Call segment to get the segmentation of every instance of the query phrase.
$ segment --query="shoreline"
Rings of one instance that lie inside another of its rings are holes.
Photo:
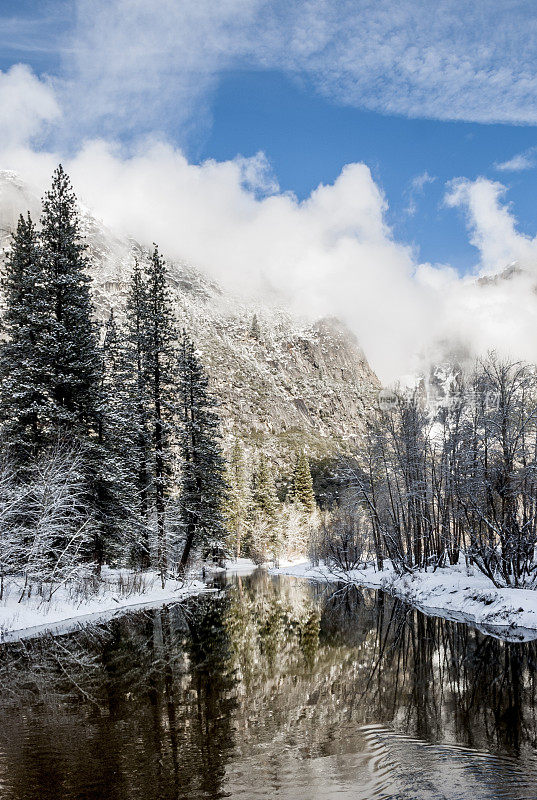
[[[459,565],[447,568],[440,568],[433,572],[420,572],[399,576],[390,565],[380,572],[373,567],[348,572],[331,570],[321,565],[315,568],[307,560],[269,569],[269,573],[275,575],[288,575],[322,583],[334,582],[381,590],[408,603],[429,616],[437,616],[471,625],[485,633],[505,640],[516,641],[528,641],[537,638],[537,590],[505,588],[496,588],[488,578],[477,571]]]
[[[270,575],[295,577],[319,583],[337,583],[383,591],[409,604],[425,614],[467,624],[488,635],[508,641],[528,641],[537,639],[537,590],[505,588],[497,589],[487,577],[461,565],[399,576],[389,564],[380,573],[373,567],[348,571],[330,569],[322,564],[314,567],[308,560],[285,562],[279,567],[262,566]],[[204,565],[204,580],[193,578],[183,583],[169,578],[163,590],[155,572],[142,574],[149,585],[142,591],[122,595],[112,589],[111,580],[132,576],[131,571],[106,569],[105,574],[109,587],[103,581],[103,590],[78,602],[73,601],[66,589],[61,590],[49,603],[35,596],[18,604],[16,584],[10,595],[0,602],[0,644],[47,634],[58,635],[90,622],[103,622],[131,611],[139,611],[181,601],[202,593],[218,591],[208,585],[208,581],[220,574],[247,574],[259,568],[248,559],[228,560],[224,568]]]
[[[79,625],[92,621],[104,621],[132,610],[156,607],[172,602],[178,602],[204,592],[212,591],[205,582],[195,578],[183,583],[170,578],[163,589],[154,572],[143,574],[151,583],[145,590],[123,595],[103,584],[99,591],[78,602],[72,599],[69,594],[69,589],[61,589],[49,602],[35,596],[18,603],[18,586],[7,587],[7,595],[0,603],[0,646],[5,643],[48,633],[64,633]],[[107,570],[107,578],[112,574],[132,574],[125,570],[117,571]]]
[[[19,603],[20,585],[14,580],[6,588],[6,596],[0,602],[0,646],[6,643],[49,633],[58,634],[65,633],[87,622],[104,621],[131,611],[149,609],[184,600],[202,593],[218,591],[207,584],[219,574],[246,574],[255,570],[257,566],[248,559],[238,559],[237,561],[227,560],[225,567],[215,567],[206,563],[201,565],[187,582],[168,579],[164,589],[160,585],[160,577],[153,571],[135,573],[127,569],[114,569],[104,566],[102,572],[103,582],[96,593],[78,601],[72,599],[70,586],[60,589],[50,601],[34,596]],[[126,594],[114,589],[120,580],[127,581],[135,576],[141,578],[144,585],[143,590]]]

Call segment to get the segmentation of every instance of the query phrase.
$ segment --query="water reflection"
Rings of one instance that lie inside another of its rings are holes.
[[[0,796],[9,800],[81,798],[163,800],[185,798],[388,798],[536,798],[537,776],[534,752],[537,729],[535,684],[537,644],[502,642],[463,625],[425,616],[393,599],[368,590],[329,590],[287,578],[273,579],[259,571],[252,576],[235,578],[231,588],[173,606],[125,616],[62,636],[51,636],[5,645],[0,652]]]

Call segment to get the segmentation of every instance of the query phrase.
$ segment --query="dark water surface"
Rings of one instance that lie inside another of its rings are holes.
[[[47,636],[0,647],[0,799],[7,800],[168,800],[207,798],[278,798],[308,800],[391,798],[448,800],[537,799],[537,644],[500,641],[460,624],[428,617],[378,592],[353,589],[336,591],[290,578],[272,578],[260,570],[252,575],[232,578],[223,591],[194,598],[184,604],[134,613],[60,636]]]

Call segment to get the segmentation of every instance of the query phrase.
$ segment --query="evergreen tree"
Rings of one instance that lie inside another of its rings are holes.
[[[68,177],[60,164],[54,174],[51,190],[44,197],[40,236],[49,310],[50,333],[47,341],[48,355],[48,377],[51,397],[53,402],[51,424],[54,430],[64,429],[70,436],[74,434],[84,438],[94,433],[97,423],[101,366],[96,327],[92,319],[92,307],[89,287],[91,280],[85,271],[87,267],[86,246],[81,240],[80,229],[75,196]]]
[[[300,451],[297,456],[295,464],[293,479],[293,498],[295,502],[299,504],[304,511],[309,513],[313,511],[315,507],[315,497],[313,489],[313,483],[309,463],[304,451]]]
[[[225,466],[220,447],[219,419],[215,411],[215,402],[208,390],[208,380],[193,344],[184,331],[180,344],[178,397],[180,402],[179,415],[181,423],[180,446],[180,516],[185,535],[185,543],[180,563],[180,569],[185,570],[192,549],[200,547],[206,550],[219,546],[223,541],[225,533],[222,515],[222,508],[226,490],[224,475]]]
[[[47,289],[38,237],[29,214],[26,218],[20,216],[6,264],[5,276],[2,287],[6,307],[2,327],[3,337],[0,346],[0,418],[2,425],[2,436],[17,464],[21,467],[44,443],[44,420],[50,416],[50,402],[47,364],[49,343],[49,312],[47,300]]]
[[[62,438],[76,443],[81,455],[81,466],[86,487],[88,504],[94,516],[93,535],[95,561],[100,567],[104,557],[106,541],[116,510],[112,497],[105,454],[99,436],[102,407],[102,360],[98,342],[97,327],[92,318],[93,311],[90,293],[91,278],[86,274],[87,265],[86,246],[82,241],[76,199],[68,176],[60,165],[54,172],[51,190],[44,196],[40,236],[48,313],[48,334],[46,342],[48,391],[51,400],[47,431],[50,443]]]
[[[240,557],[243,536],[249,502],[249,493],[243,448],[237,439],[234,446],[226,471],[227,495],[224,507],[224,514],[228,531],[228,544],[236,558]]]
[[[264,454],[260,454],[258,466],[253,476],[252,497],[252,509],[260,512],[264,515],[272,522],[276,521],[279,504],[273,474],[269,464]]]
[[[132,544],[133,533],[138,521],[133,501],[136,495],[136,486],[133,466],[137,458],[135,437],[132,425],[132,368],[126,357],[126,347],[112,310],[106,323],[103,345],[103,364],[98,437],[98,446],[100,450],[99,476],[95,486],[96,496],[95,501],[108,557],[118,554],[122,546]]]
[[[269,557],[276,558],[280,547],[279,504],[272,470],[265,456],[261,453],[257,467],[252,476],[252,500],[249,511],[248,528],[249,528],[247,548],[250,555],[256,563],[263,563]]]
[[[172,412],[176,379],[175,355],[174,344],[176,334],[165,265],[155,244],[151,259],[146,268],[146,278],[142,312],[141,344],[143,348],[144,387],[149,403],[148,424],[152,441],[152,487],[157,529],[157,563],[163,584],[167,570],[167,542],[165,516],[165,503],[169,488],[169,479],[171,472],[171,446],[170,442],[173,420]]]
[[[136,537],[132,556],[135,562],[146,568],[150,566],[150,538],[149,515],[152,484],[151,476],[152,444],[150,433],[151,401],[148,386],[148,377],[146,369],[147,321],[147,287],[137,260],[132,274],[126,309],[126,324],[123,333],[124,343],[120,373],[121,385],[118,389],[127,422],[126,450],[125,457],[133,487],[132,499],[135,509],[139,536]]]
[[[254,314],[252,322],[250,331],[250,335],[255,339],[259,341],[261,337],[261,332],[257,315]]]

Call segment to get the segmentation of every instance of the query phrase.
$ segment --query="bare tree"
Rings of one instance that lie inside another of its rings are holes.
[[[39,460],[30,471],[24,497],[24,505],[18,509],[16,531],[19,541],[18,553],[19,557],[13,566],[22,578],[21,599],[35,590],[49,600],[60,587],[74,580],[87,569],[91,544],[91,533],[92,519],[87,509],[87,495],[80,453],[64,446],[58,446]]]
[[[462,553],[497,585],[534,587],[537,583],[537,378],[535,369],[524,364],[502,361],[492,354],[477,366],[466,386],[461,380],[453,395],[440,407],[428,408],[418,393],[395,395],[395,402],[371,421],[366,446],[358,459],[348,465],[346,479],[354,488],[358,505],[367,513],[368,531],[380,568],[384,557],[388,556],[399,572],[457,564]]]

